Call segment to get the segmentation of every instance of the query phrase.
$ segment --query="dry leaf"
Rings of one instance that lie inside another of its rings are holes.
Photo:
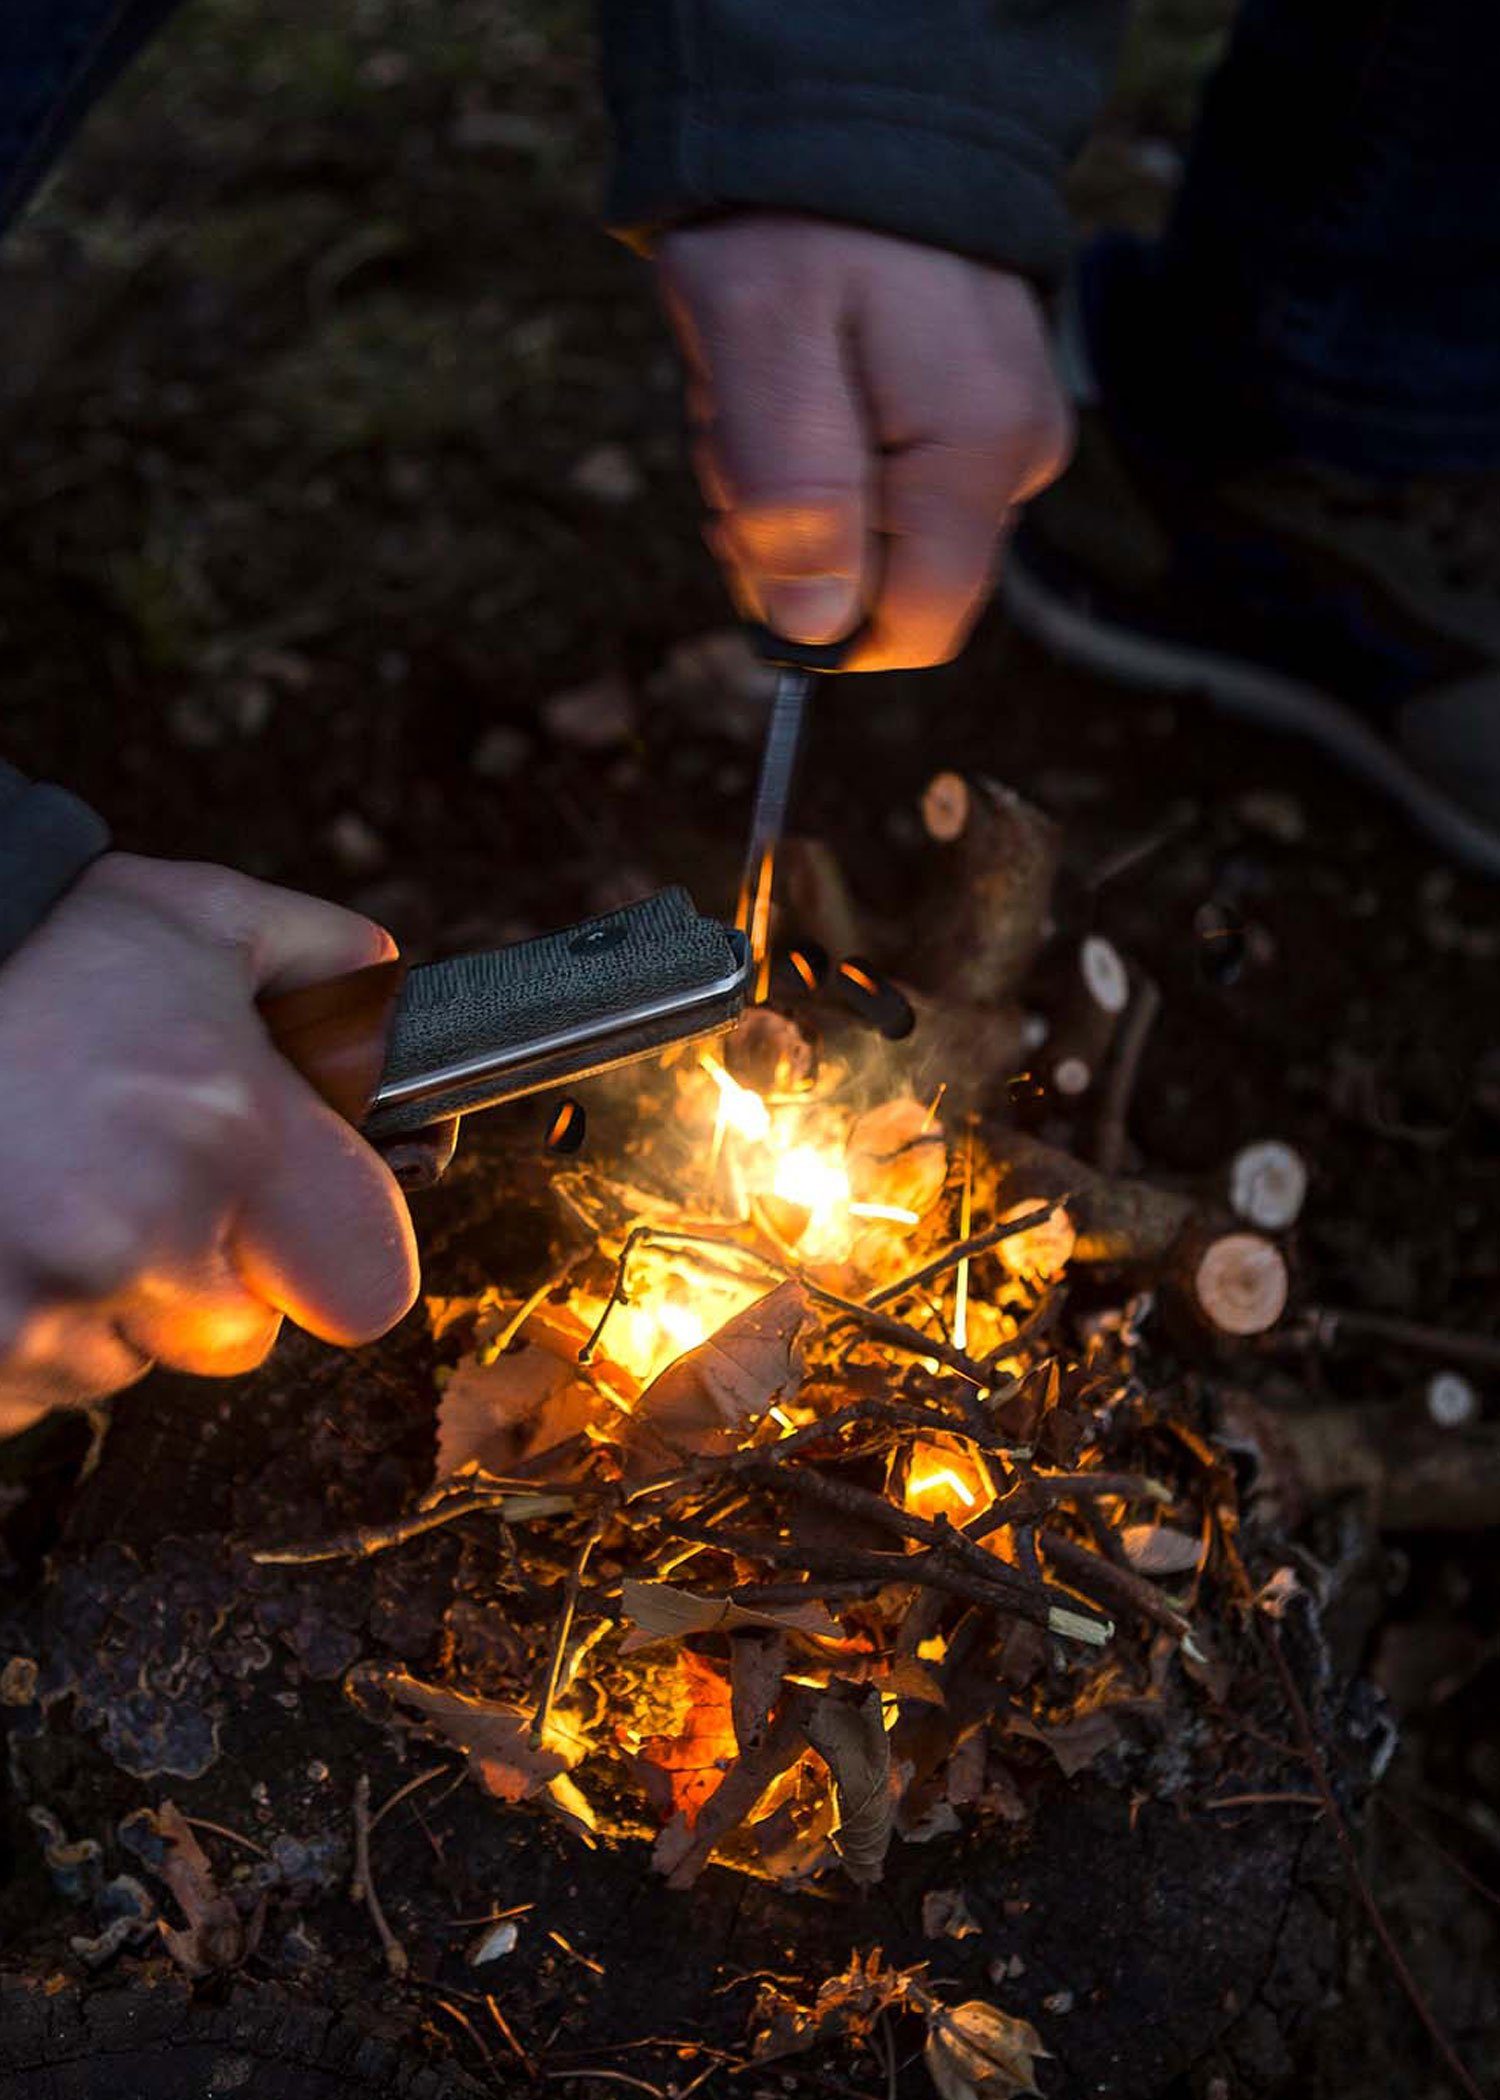
[[[184,1928],[173,1928],[158,1920],[163,1943],[173,1962],[190,1978],[200,1979],[236,1968],[252,1953],[259,1938],[264,1900],[244,1919],[232,1899],[218,1889],[211,1864],[182,1813],[168,1800],[155,1812],[143,1808],[127,1818],[129,1846],[168,1888],[185,1920]]]
[[[1131,1567],[1139,1573],[1155,1577],[1164,1577],[1196,1571],[1203,1557],[1204,1543],[1201,1538],[1165,1525],[1140,1524],[1126,1527],[1119,1536]]]
[[[728,1433],[795,1393],[804,1375],[800,1335],[811,1314],[801,1286],[788,1280],[731,1318],[712,1336],[667,1366],[643,1393],[627,1428],[627,1442],[648,1447],[664,1446],[667,1453],[709,1453],[722,1448]]]
[[[851,1879],[862,1885],[879,1880],[890,1839],[893,1816],[890,1781],[891,1761],[880,1693],[872,1684],[859,1687],[834,1685],[826,1692],[809,1694],[801,1717],[807,1738],[833,1775],[839,1818],[836,1844]]]
[[[825,1980],[810,2005],[770,1982],[761,1983],[752,2017],[752,2057],[760,2062],[803,2051],[828,2038],[864,2039],[882,2013],[905,2004],[914,1972],[885,1967],[878,1948],[863,1956],[855,1952],[846,1971]]]
[[[845,1162],[855,1200],[886,1205],[925,1216],[941,1195],[947,1172],[947,1151],[943,1131],[920,1102],[910,1097],[897,1097],[860,1115],[851,1126],[845,1149]]]
[[[1037,2092],[1033,2076],[1035,2060],[1049,2055],[1031,2025],[1005,2013],[986,2001],[972,2000],[953,2008],[934,2007],[929,2011],[925,2061],[942,2100],[1013,2100],[1013,2096]]]
[[[428,1685],[398,1670],[370,1675],[397,1705],[412,1709],[426,1725],[467,1754],[470,1770],[489,1794],[511,1803],[535,1796],[578,1763],[591,1747],[587,1739],[565,1716],[553,1711],[541,1746],[531,1747],[532,1713],[510,1704],[472,1697],[438,1686]]]
[[[727,1769],[719,1786],[699,1811],[695,1827],[689,1829],[686,1817],[680,1814],[661,1832],[653,1852],[653,1864],[674,1890],[690,1887],[708,1863],[715,1848],[750,1816],[771,1784],[803,1754],[808,1740],[794,1718],[784,1713],[776,1718],[759,1748],[735,1760]]]
[[[522,1460],[567,1441],[607,1411],[596,1390],[579,1374],[576,1357],[590,1330],[572,1307],[545,1303],[532,1310],[513,1345],[494,1355],[494,1343],[504,1336],[518,1303],[492,1297],[466,1303],[478,1312],[474,1351],[456,1365],[444,1383],[438,1411],[435,1480],[447,1479],[470,1464],[491,1475],[504,1476]],[[639,1388],[623,1368],[601,1358],[595,1370],[624,1399],[634,1399]],[[448,1307],[465,1301],[428,1301],[432,1320],[450,1324]]]
[[[731,1638],[731,1717],[735,1738],[742,1753],[758,1748],[763,1741],[790,1661],[790,1645],[783,1631],[767,1629],[746,1629]]]
[[[670,1730],[642,1738],[635,1758],[638,1774],[664,1818],[681,1815],[690,1831],[696,1826],[699,1811],[718,1789],[727,1767],[735,1760],[737,1749],[730,1713],[730,1685],[723,1672],[689,1649],[675,1658],[676,1723]]]
[[[841,1629],[821,1601],[775,1610],[741,1607],[730,1597],[701,1596],[665,1583],[625,1579],[621,1591],[621,1612],[637,1629],[621,1642],[621,1653],[629,1654],[662,1639],[677,1639],[696,1634],[758,1628],[799,1632],[813,1638],[837,1639]]]
[[[922,1904],[922,1921],[924,1934],[929,1938],[948,1938],[959,1940],[978,1934],[981,1929],[969,1910],[963,1891],[957,1888],[928,1890]]]
[[[1052,1753],[1065,1776],[1071,1777],[1091,1766],[1100,1756],[1117,1745],[1121,1739],[1118,1722],[1102,1707],[1059,1723],[1039,1723],[1023,1715],[1010,1715],[1007,1725],[1009,1731],[1043,1743]]]

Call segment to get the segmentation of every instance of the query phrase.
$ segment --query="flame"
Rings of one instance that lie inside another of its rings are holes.
[[[771,1113],[760,1094],[739,1084],[711,1054],[705,1051],[700,1053],[702,1066],[719,1090],[719,1120],[722,1127],[753,1143],[764,1143],[771,1135]]]
[[[814,1146],[802,1143],[776,1157],[771,1180],[771,1194],[808,1211],[816,1218],[849,1205],[850,1185],[847,1169]]]
[[[993,1500],[992,1493],[977,1463],[959,1447],[933,1439],[918,1439],[912,1447],[904,1489],[904,1505],[915,1514],[929,1518],[942,1513],[960,1522]]]

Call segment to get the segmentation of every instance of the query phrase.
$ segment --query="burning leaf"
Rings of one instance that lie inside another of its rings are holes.
[[[725,1771],[737,1754],[731,1718],[730,1684],[722,1672],[693,1651],[683,1651],[674,1661],[677,1715],[671,1731],[643,1737],[636,1756],[641,1775],[663,1815],[681,1817],[690,1831],[695,1827],[700,1810],[719,1788]]]
[[[661,1582],[648,1582],[627,1578],[622,1585],[621,1606],[623,1615],[634,1623],[636,1630],[622,1641],[622,1653],[628,1654],[661,1639],[677,1639],[696,1634],[756,1628],[791,1630],[816,1638],[838,1638],[840,1628],[821,1602],[772,1610],[742,1607],[729,1597],[700,1596]]]
[[[761,1746],[789,1664],[789,1644],[784,1633],[768,1629],[744,1630],[731,1639],[731,1718],[736,1740],[742,1753]]]
[[[700,1810],[693,1828],[681,1813],[661,1832],[653,1852],[653,1864],[674,1890],[691,1887],[719,1844],[748,1819],[771,1784],[801,1756],[808,1740],[792,1714],[782,1714],[774,1721],[759,1748],[736,1759],[726,1770],[722,1781]]]
[[[947,1175],[947,1152],[943,1131],[921,1103],[909,1097],[898,1097],[860,1115],[851,1126],[844,1156],[853,1195],[857,1200],[924,1216],[940,1197]]]
[[[780,1285],[727,1321],[714,1335],[667,1366],[642,1395],[630,1425],[631,1441],[663,1445],[669,1453],[714,1451],[722,1446],[726,1434],[797,1391],[804,1373],[800,1336],[811,1314],[801,1286],[789,1281]]]
[[[1126,1527],[1121,1534],[1121,1542],[1132,1568],[1145,1575],[1163,1577],[1195,1571],[1203,1559],[1204,1543],[1201,1538],[1165,1525],[1142,1524]]]
[[[1049,2055],[1032,2026],[984,2001],[972,2000],[950,2009],[934,2006],[929,2009],[925,2061],[942,2100],[1013,2100],[1013,2096],[1038,2092],[1033,2076],[1035,2060]]]
[[[963,1891],[959,1889],[931,1889],[924,1895],[922,1906],[923,1932],[929,1938],[949,1938],[960,1940],[977,1934],[982,1930],[971,1914]]]
[[[893,1814],[890,1784],[891,1759],[880,1694],[873,1685],[858,1687],[831,1686],[827,1692],[810,1695],[802,1716],[806,1736],[833,1775],[839,1815],[838,1850],[851,1879],[863,1885],[879,1880],[891,1834]]]
[[[554,1709],[542,1743],[534,1748],[530,1741],[532,1714],[514,1705],[472,1697],[443,1687],[428,1685],[399,1670],[371,1675],[366,1681],[377,1682],[396,1704],[413,1710],[426,1725],[466,1753],[471,1771],[488,1793],[509,1803],[531,1798],[576,1765],[591,1747],[582,1733]]]
[[[856,1951],[845,1971],[824,1981],[810,2005],[771,1983],[761,1984],[752,2018],[752,2056],[759,2062],[807,2050],[822,2041],[837,2038],[863,2040],[883,2011],[903,2005],[910,1992],[912,1972],[885,1967],[878,1948],[863,1957]]]
[[[120,1836],[170,1891],[186,1923],[176,1930],[160,1920],[159,1927],[168,1955],[187,1976],[196,1980],[234,1969],[252,1954],[259,1938],[264,1900],[244,1919],[232,1899],[218,1889],[211,1864],[180,1810],[168,1800],[156,1812],[144,1808],[125,1818]]]
[[[518,1308],[512,1301],[481,1302],[475,1349],[448,1375],[438,1409],[438,1448],[434,1479],[446,1479],[470,1463],[491,1474],[503,1476],[521,1460],[566,1441],[599,1417],[605,1408],[597,1392],[579,1373],[576,1358],[589,1329],[572,1307],[543,1303],[530,1312],[514,1344],[495,1355],[495,1343],[506,1335]],[[603,1359],[596,1368],[624,1398],[634,1398],[637,1387],[624,1368]]]

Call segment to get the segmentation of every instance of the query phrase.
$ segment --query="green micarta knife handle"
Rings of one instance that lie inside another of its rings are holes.
[[[380,1083],[362,1126],[371,1138],[383,1139],[607,1069],[675,1042],[729,1027],[744,1005],[748,960],[742,937],[696,910],[684,889],[676,888],[576,926],[492,951],[410,970],[403,982],[391,1026]]]

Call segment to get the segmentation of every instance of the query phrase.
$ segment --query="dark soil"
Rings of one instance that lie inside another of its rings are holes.
[[[198,0],[89,130],[1,268],[0,582],[5,755],[89,794],[133,849],[214,858],[360,904],[418,953],[490,943],[679,878],[709,907],[731,895],[754,749],[644,689],[673,643],[726,622],[680,441],[673,364],[643,270],[590,222],[601,143],[586,22],[568,0]],[[832,839],[872,896],[892,895],[918,789],[938,765],[978,765],[1063,816],[1079,872],[1152,838],[1156,847],[1098,891],[1098,921],[1163,987],[1131,1131],[1153,1173],[1211,1175],[1239,1141],[1274,1133],[1298,1144],[1315,1177],[1295,1252],[1299,1298],[1494,1334],[1500,1254],[1500,901],[1441,867],[1390,813],[1298,749],[1184,706],[1135,700],[1061,672],[991,618],[956,667],[837,689],[815,723],[798,822]],[[314,2065],[305,2007],[350,2011],[372,2049],[365,2089],[409,2093],[380,2048],[488,2078],[474,2041],[433,2000],[496,1988],[524,2048],[681,2088],[712,2062],[632,2050],[651,2036],[737,2046],[751,1969],[827,1969],[872,1943],[985,1993],[988,1961],[1019,1953],[1016,2010],[1071,1991],[1074,2010],[1051,2018],[1048,2093],[1366,2100],[1446,2091],[1432,2050],[1353,1906],[1324,1829],[1300,1807],[1196,1816],[1059,1785],[1026,1838],[953,1863],[987,1928],[978,1942],[924,1943],[912,1899],[933,1864],[908,1848],[887,1889],[861,1903],[787,1898],[715,1873],[683,1900],[631,1865],[439,1780],[382,1829],[377,1865],[392,1917],[422,1949],[414,1983],[395,1991],[339,1870],[307,1869],[304,1927],[285,1900],[243,1986],[282,1996],[189,2014],[175,1989],[154,2003],[182,2045],[250,2057],[281,2019]],[[434,1586],[378,1599],[359,1570],[265,1589],[249,1613],[225,1538],[316,1531],[398,1510],[431,1452],[432,1351],[418,1322],[351,1361],[296,1340],[238,1389],[158,1379],[120,1403],[99,1473],[80,1482],[81,1425],[53,1427],[0,1459],[9,1604],[85,1650],[91,1597],[184,1657],[180,1725],[190,1727],[206,1652],[221,1692],[241,1616],[274,1626],[275,1669],[247,1662],[223,1716],[223,1754],[203,1779],[128,1777],[83,1726],[16,1738],[0,1861],[0,1935],[13,1976],[79,1978],[68,1938],[97,1926],[51,1884],[25,1807],[43,1801],[78,1838],[164,1796],[256,1839],[339,1829],[361,1766],[379,1799],[417,1771],[341,1701],[336,1681],[382,1609],[382,1637],[431,1638],[444,1554],[414,1560]],[[1319,1515],[1306,1541],[1334,1573],[1329,1621],[1340,1673],[1374,1672],[1392,1696],[1404,1743],[1360,1830],[1367,1870],[1423,1993],[1481,2084],[1500,2078],[1493,1904],[1454,1867],[1500,1881],[1496,1574],[1482,1537],[1377,1538],[1349,1507]],[[1146,11],[1120,93],[1079,180],[1083,209],[1148,224],[1220,11],[1184,0]],[[493,1216],[496,1163],[542,1194],[525,1109],[495,1115],[464,1170],[419,1211],[434,1288],[531,1280],[545,1232],[523,1206]],[[1271,1404],[1395,1405],[1420,1430],[1427,1362],[1353,1347],[1233,1366]],[[580,751],[538,726],[547,696],[615,671],[637,692],[636,728],[614,748]],[[94,2090],[32,2075],[49,2021],[85,2062],[70,1985],[55,2016],[4,2012],[0,2095]],[[471,1972],[438,1924],[529,1901],[537,1908],[514,1962]],[[1228,984],[1207,974],[1194,915],[1213,901],[1244,924],[1245,965]],[[801,2060],[706,2092],[833,2090]],[[837,2067],[866,2092],[883,2079],[869,2059]],[[521,2069],[487,2024],[483,2040],[507,2078]]]

